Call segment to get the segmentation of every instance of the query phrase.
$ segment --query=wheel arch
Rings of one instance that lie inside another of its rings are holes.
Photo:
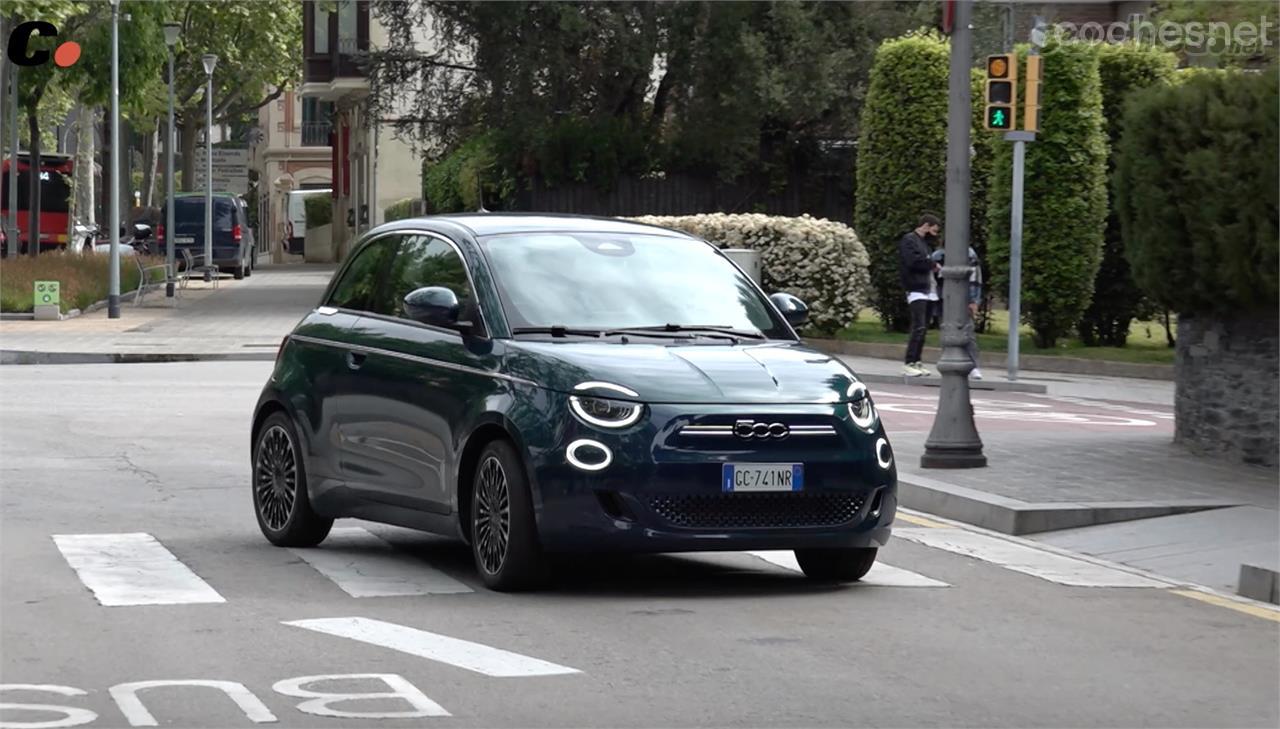
[[[512,443],[520,457],[531,492],[531,496],[536,510],[541,501],[538,488],[525,455],[524,445],[518,429],[510,420],[498,413],[490,413],[481,419],[468,436],[460,452],[455,479],[455,509],[458,531],[463,540],[470,544],[470,518],[472,490],[476,468],[479,464],[479,457],[485,446],[496,440],[506,440]]]

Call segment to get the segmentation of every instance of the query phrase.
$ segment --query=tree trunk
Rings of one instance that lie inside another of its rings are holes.
[[[181,132],[181,191],[188,192],[195,190],[195,158],[198,132],[201,124],[193,121],[193,114],[186,113],[182,114]]]
[[[156,176],[155,172],[157,163],[157,119],[153,119],[149,125],[143,144],[143,153],[142,198],[141,204],[145,208],[151,208],[154,204],[154,190]]]
[[[27,108],[29,140],[29,156],[28,169],[29,191],[28,218],[28,251],[31,256],[38,256],[40,248],[40,230],[39,221],[41,206],[40,194],[41,190],[41,148],[37,101]]]
[[[77,112],[77,152],[73,170],[77,216],[80,223],[91,225],[96,221],[95,200],[95,183],[94,166],[96,137],[95,130],[97,113],[95,108],[79,105]]]

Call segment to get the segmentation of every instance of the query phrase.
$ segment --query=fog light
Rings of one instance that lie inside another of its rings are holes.
[[[882,469],[888,469],[892,463],[892,454],[890,446],[885,438],[878,438],[875,445],[875,450],[877,462]]]
[[[590,439],[579,439],[570,443],[566,450],[566,458],[569,463],[578,469],[590,472],[600,471],[608,467],[612,460],[612,454],[609,448],[603,444]]]

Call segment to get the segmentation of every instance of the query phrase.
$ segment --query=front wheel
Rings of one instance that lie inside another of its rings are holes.
[[[878,552],[877,548],[837,548],[833,549],[801,549],[795,550],[797,561],[806,577],[817,581],[836,582],[855,582],[865,576],[874,563]]]
[[[473,480],[471,499],[471,545],[476,568],[489,589],[506,592],[533,589],[545,583],[549,576],[547,560],[538,537],[531,495],[521,459],[512,445],[505,441],[495,441],[488,444],[481,453]]]
[[[323,541],[332,527],[333,520],[316,514],[312,508],[309,498],[306,470],[295,429],[289,418],[281,411],[268,416],[256,438],[253,454],[253,500],[255,513],[262,533],[272,544],[285,547],[312,547]]]

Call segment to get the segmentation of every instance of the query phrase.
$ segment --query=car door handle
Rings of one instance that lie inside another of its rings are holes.
[[[367,358],[367,354],[365,353],[353,351],[347,351],[346,358],[347,366],[352,370],[359,370]]]

